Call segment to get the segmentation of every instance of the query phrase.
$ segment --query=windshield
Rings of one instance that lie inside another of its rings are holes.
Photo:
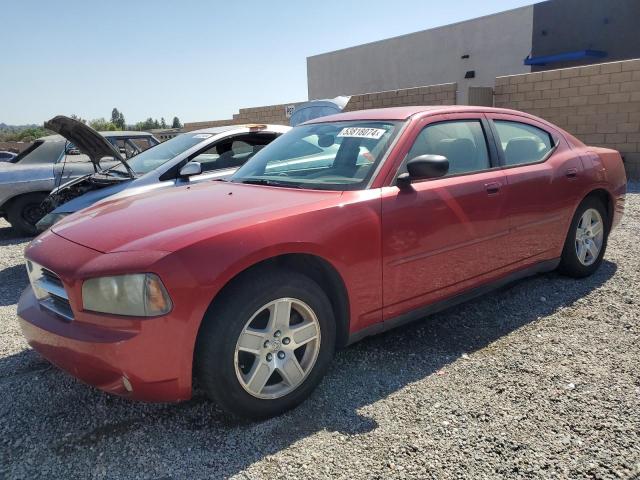
[[[356,190],[365,188],[375,169],[388,148],[399,127],[397,122],[365,121],[322,123],[299,126],[286,133],[259,152],[231,177],[232,182],[251,183],[300,188],[338,190]]]
[[[208,139],[214,135],[194,132],[179,135],[171,139],[150,148],[126,161],[133,171],[138,175],[143,175],[155,169],[196,145]],[[125,167],[121,165],[116,168],[126,172]]]

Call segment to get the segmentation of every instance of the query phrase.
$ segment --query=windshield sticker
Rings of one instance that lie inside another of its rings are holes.
[[[192,138],[197,139],[204,139],[209,138],[213,135],[211,134],[197,134],[192,137]]]
[[[384,134],[387,130],[375,128],[353,127],[346,127],[348,128],[343,128],[337,136],[338,137],[366,138],[373,139],[380,139]]]

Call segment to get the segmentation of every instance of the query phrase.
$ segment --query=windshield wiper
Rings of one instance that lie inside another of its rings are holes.
[[[288,182],[281,182],[273,180],[267,179],[247,179],[240,181],[240,183],[247,184],[273,186],[293,188],[298,188],[298,189],[302,188],[300,185]]]

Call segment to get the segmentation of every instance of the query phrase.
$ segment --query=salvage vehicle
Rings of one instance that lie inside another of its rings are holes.
[[[122,144],[132,155],[159,143],[152,135],[146,132],[107,131],[98,134],[107,139],[113,147],[110,151],[111,158],[93,160],[79,151],[75,145],[71,144],[63,137],[59,135],[48,136],[35,140],[33,144],[10,162],[0,162],[0,216],[6,218],[15,230],[24,235],[37,234],[35,225],[43,216],[42,202],[56,186],[78,177],[117,164],[112,156],[120,156],[117,145]]]
[[[541,118],[511,110],[463,106],[395,108],[350,112],[317,119],[296,127],[265,147],[226,181],[213,181],[107,201],[69,216],[33,241],[24,252],[30,283],[17,305],[21,328],[30,345],[57,366],[81,380],[107,392],[146,401],[178,401],[190,398],[194,377],[209,396],[229,412],[242,417],[263,418],[277,415],[300,404],[321,381],[337,348],[483,294],[516,279],[556,269],[575,278],[591,275],[601,264],[610,230],[621,221],[626,189],[625,171],[618,151],[586,146],[573,136]],[[304,143],[320,145],[321,152],[308,155]],[[316,160],[329,152],[334,157],[331,165]]]
[[[271,141],[291,128],[287,126],[251,124],[224,126],[193,131],[179,135],[151,149],[128,160],[118,156],[119,163],[103,170],[85,175],[62,185],[51,192],[42,205],[45,215],[35,226],[42,232],[66,216],[106,198],[112,199],[125,197],[156,189],[195,183],[231,175],[240,166]],[[84,137],[90,136],[97,141],[83,147],[84,152],[93,156],[114,155],[107,140],[100,142],[91,128],[70,118],[58,117],[57,123],[48,127],[65,136],[71,142],[80,143]]]

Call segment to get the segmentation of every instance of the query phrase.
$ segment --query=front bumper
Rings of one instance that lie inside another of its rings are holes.
[[[179,372],[176,366],[167,365],[165,350],[149,344],[151,339],[158,339],[157,328],[151,325],[155,320],[143,320],[146,324],[139,331],[106,329],[83,323],[78,319],[69,322],[41,308],[30,286],[23,292],[18,305],[18,317],[23,334],[31,347],[56,366],[82,381],[106,392],[138,400],[161,402],[171,402],[185,400],[191,397],[191,383],[185,379],[181,381]]]
[[[34,241],[27,251],[28,258],[58,274],[68,294],[73,315],[71,319],[63,317],[48,309],[38,301],[31,286],[27,287],[20,298],[17,311],[22,332],[31,347],[55,365],[83,382],[107,392],[138,400],[161,402],[174,402],[189,399],[191,395],[192,373],[192,350],[188,347],[193,344],[193,332],[188,327],[189,314],[184,310],[176,309],[165,316],[150,318],[129,317],[94,313],[83,310],[81,303],[82,270],[91,265],[104,264],[117,269],[120,263],[131,266],[131,258],[140,259],[141,253],[103,254],[61,238],[49,231],[40,237],[44,241]]]

